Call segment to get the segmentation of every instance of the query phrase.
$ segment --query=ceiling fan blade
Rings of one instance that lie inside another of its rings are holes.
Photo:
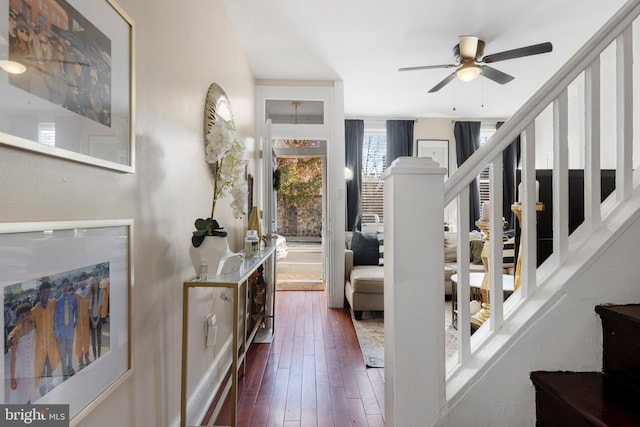
[[[440,65],[435,65],[421,66],[409,67],[399,68],[398,71],[413,71],[417,70],[436,69],[447,68],[451,68],[457,66],[454,64],[442,64]]]
[[[451,81],[455,79],[456,75],[455,73],[456,72],[452,73],[443,80],[440,82],[430,90],[429,89],[429,93],[433,93],[438,91],[447,84]]]
[[[551,52],[552,50],[552,44],[548,42],[538,44],[510,50],[488,55],[483,58],[481,62],[486,63],[490,63],[517,58],[534,55]]]
[[[483,76],[503,85],[513,80],[515,78],[510,75],[491,67],[487,66],[482,66],[482,74]]]

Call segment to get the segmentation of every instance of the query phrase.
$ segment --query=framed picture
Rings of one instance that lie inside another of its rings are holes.
[[[417,157],[431,157],[434,161],[438,162],[440,166],[447,169],[447,178],[449,175],[449,140],[418,139],[416,142],[415,152]]]
[[[0,402],[4,404],[68,404],[73,426],[132,373],[131,327],[132,321],[132,220],[35,223],[0,223],[0,295],[5,313],[1,322],[4,333],[4,352],[0,372],[3,379],[0,391]]]
[[[113,0],[0,0],[0,144],[125,172],[134,173],[134,73],[134,26],[132,21]]]

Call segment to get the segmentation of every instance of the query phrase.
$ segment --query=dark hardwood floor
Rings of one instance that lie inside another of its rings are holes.
[[[334,427],[357,426],[384,426],[384,368],[366,368],[363,359],[348,309],[328,309],[326,303],[325,291],[277,291],[276,296],[276,308],[275,335],[273,344],[253,344],[247,355],[246,375],[239,380],[238,426]],[[214,425],[229,425],[230,420],[228,401]]]

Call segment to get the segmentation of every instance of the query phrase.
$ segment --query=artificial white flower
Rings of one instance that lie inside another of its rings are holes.
[[[230,194],[233,198],[231,205],[234,217],[240,218],[247,212],[247,195],[248,187],[245,176],[247,162],[243,160],[245,149],[245,144],[243,140],[238,139],[233,123],[220,118],[211,128],[206,137],[207,143],[205,147],[206,157],[214,176],[214,195],[211,216],[212,220],[216,202],[219,198],[225,197]]]
[[[226,153],[233,149],[238,139],[232,122],[220,119],[216,124],[214,124],[206,137],[207,141],[206,147],[207,163],[215,163],[220,161]]]

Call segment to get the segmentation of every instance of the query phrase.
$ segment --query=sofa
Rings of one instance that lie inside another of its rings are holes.
[[[345,297],[354,313],[355,319],[360,320],[364,311],[384,311],[384,305],[384,236],[382,230],[374,233],[347,232],[345,242]],[[457,271],[457,232],[445,232],[444,239],[445,264],[444,269],[445,295],[452,295],[452,290],[451,276]],[[481,233],[477,231],[472,231],[469,236],[470,244],[470,254],[469,267],[471,272],[485,272],[480,255],[484,244]],[[513,274],[513,248],[512,239],[505,244],[504,261],[505,273]]]
[[[360,320],[364,311],[384,311],[384,267],[382,262],[384,250],[384,241],[382,232],[371,233],[347,232],[345,242],[345,297],[353,311],[355,319]]]

